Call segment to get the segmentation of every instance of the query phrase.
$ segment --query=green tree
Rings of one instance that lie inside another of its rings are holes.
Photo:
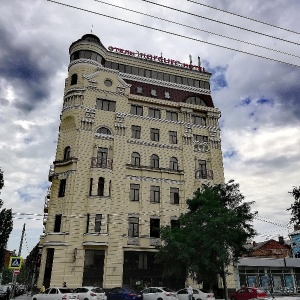
[[[167,226],[162,229],[161,236],[163,242],[157,255],[157,260],[164,265],[163,276],[166,278],[176,277],[180,274],[185,277],[190,276],[199,283],[203,282],[207,288],[212,288],[217,281],[218,275],[225,279],[224,266],[228,265],[239,257],[244,250],[243,246],[249,238],[252,238],[255,234],[252,223],[256,213],[251,213],[251,206],[254,202],[244,202],[244,198],[239,189],[239,185],[232,180],[227,183],[210,186],[206,186],[194,193],[194,197],[187,200],[187,212],[179,217],[178,226]]]
[[[13,275],[13,271],[11,269],[5,268],[4,268],[2,272],[2,284],[4,285],[8,284],[12,282]]]
[[[0,198],[0,271],[2,270],[4,263],[5,254],[5,250],[8,239],[13,227],[12,217],[12,213],[11,209],[1,209],[3,205],[3,202]],[[2,170],[0,168],[0,190],[3,188],[4,184],[4,179]]]
[[[290,223],[292,223],[298,226],[300,226],[300,185],[297,189],[297,187],[294,187],[292,192],[290,192],[294,198],[295,201],[294,202],[288,210],[287,208],[287,211],[291,211],[291,214],[292,216],[290,220]]]

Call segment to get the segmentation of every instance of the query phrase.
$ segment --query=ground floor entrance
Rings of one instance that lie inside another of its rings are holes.
[[[103,250],[85,250],[84,270],[83,271],[83,280],[82,285],[85,286],[92,286],[103,287],[103,277],[104,267],[105,251]]]

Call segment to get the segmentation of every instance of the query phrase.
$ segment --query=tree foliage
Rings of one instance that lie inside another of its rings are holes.
[[[161,236],[163,243],[157,255],[157,260],[164,265],[163,277],[168,277],[182,275],[191,277],[199,283],[202,282],[209,284],[209,289],[227,265],[236,260],[244,250],[243,246],[247,240],[255,235],[252,223],[256,213],[251,213],[251,206],[254,202],[244,202],[244,197],[239,190],[239,186],[233,180],[225,184],[220,184],[212,186],[203,186],[203,188],[195,193],[193,198],[187,200],[188,211],[179,217],[179,226],[175,227],[166,226],[162,229]]]
[[[297,189],[297,187],[294,187],[292,192],[290,192],[294,198],[295,201],[294,202],[288,210],[287,208],[287,211],[291,211],[291,214],[292,216],[290,220],[290,223],[292,223],[298,226],[300,226],[300,185]]]
[[[0,198],[0,272],[2,268],[4,263],[5,254],[5,250],[8,239],[13,227],[12,217],[12,213],[11,209],[1,209],[3,205],[3,202]],[[3,188],[4,184],[4,179],[2,170],[0,168],[0,190]]]

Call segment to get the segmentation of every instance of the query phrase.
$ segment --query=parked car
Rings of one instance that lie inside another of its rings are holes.
[[[145,289],[141,292],[143,299],[144,300],[178,300],[176,293],[168,288],[164,287],[150,287]]]
[[[230,295],[230,299],[233,300],[240,300],[257,299],[262,299],[267,298],[267,292],[260,288],[249,287],[245,287],[240,289],[239,290],[234,292]]]
[[[100,287],[84,286],[85,287],[81,287],[74,289],[74,294],[76,294],[78,300],[107,300],[107,296],[106,296],[104,291]]]
[[[141,296],[139,293],[134,290],[128,287],[115,287],[117,288],[113,288],[106,293],[107,299],[108,300],[141,300]]]
[[[215,300],[215,298],[214,293],[211,293],[206,291],[202,289],[194,289],[193,287],[193,299],[196,300]],[[179,300],[188,300],[188,293],[187,288],[185,288],[178,291],[177,292],[177,296]]]
[[[7,291],[7,286],[3,285],[0,285],[0,299],[6,299]]]
[[[72,291],[71,289],[62,287],[50,287],[52,288],[47,288],[44,293],[40,293],[36,294],[32,297],[32,300],[75,300],[77,297]]]

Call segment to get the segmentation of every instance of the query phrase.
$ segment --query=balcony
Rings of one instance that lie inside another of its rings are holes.
[[[53,162],[54,164],[54,166],[66,166],[70,164],[74,163],[78,161],[78,158],[72,157],[68,157],[68,158],[61,160],[57,160]]]
[[[47,214],[48,212],[49,205],[49,201],[46,197],[44,207],[44,213]]]
[[[206,179],[213,180],[213,170],[203,170],[199,169],[201,170],[195,170],[195,178],[198,179]]]
[[[48,216],[47,214],[44,214],[43,221],[43,225],[45,226],[47,222]]]
[[[112,160],[110,159],[105,159],[96,157],[92,157],[91,163],[91,167],[94,168],[111,169],[112,169]]]
[[[50,165],[48,177],[48,179],[51,183],[54,175],[54,165]]]

